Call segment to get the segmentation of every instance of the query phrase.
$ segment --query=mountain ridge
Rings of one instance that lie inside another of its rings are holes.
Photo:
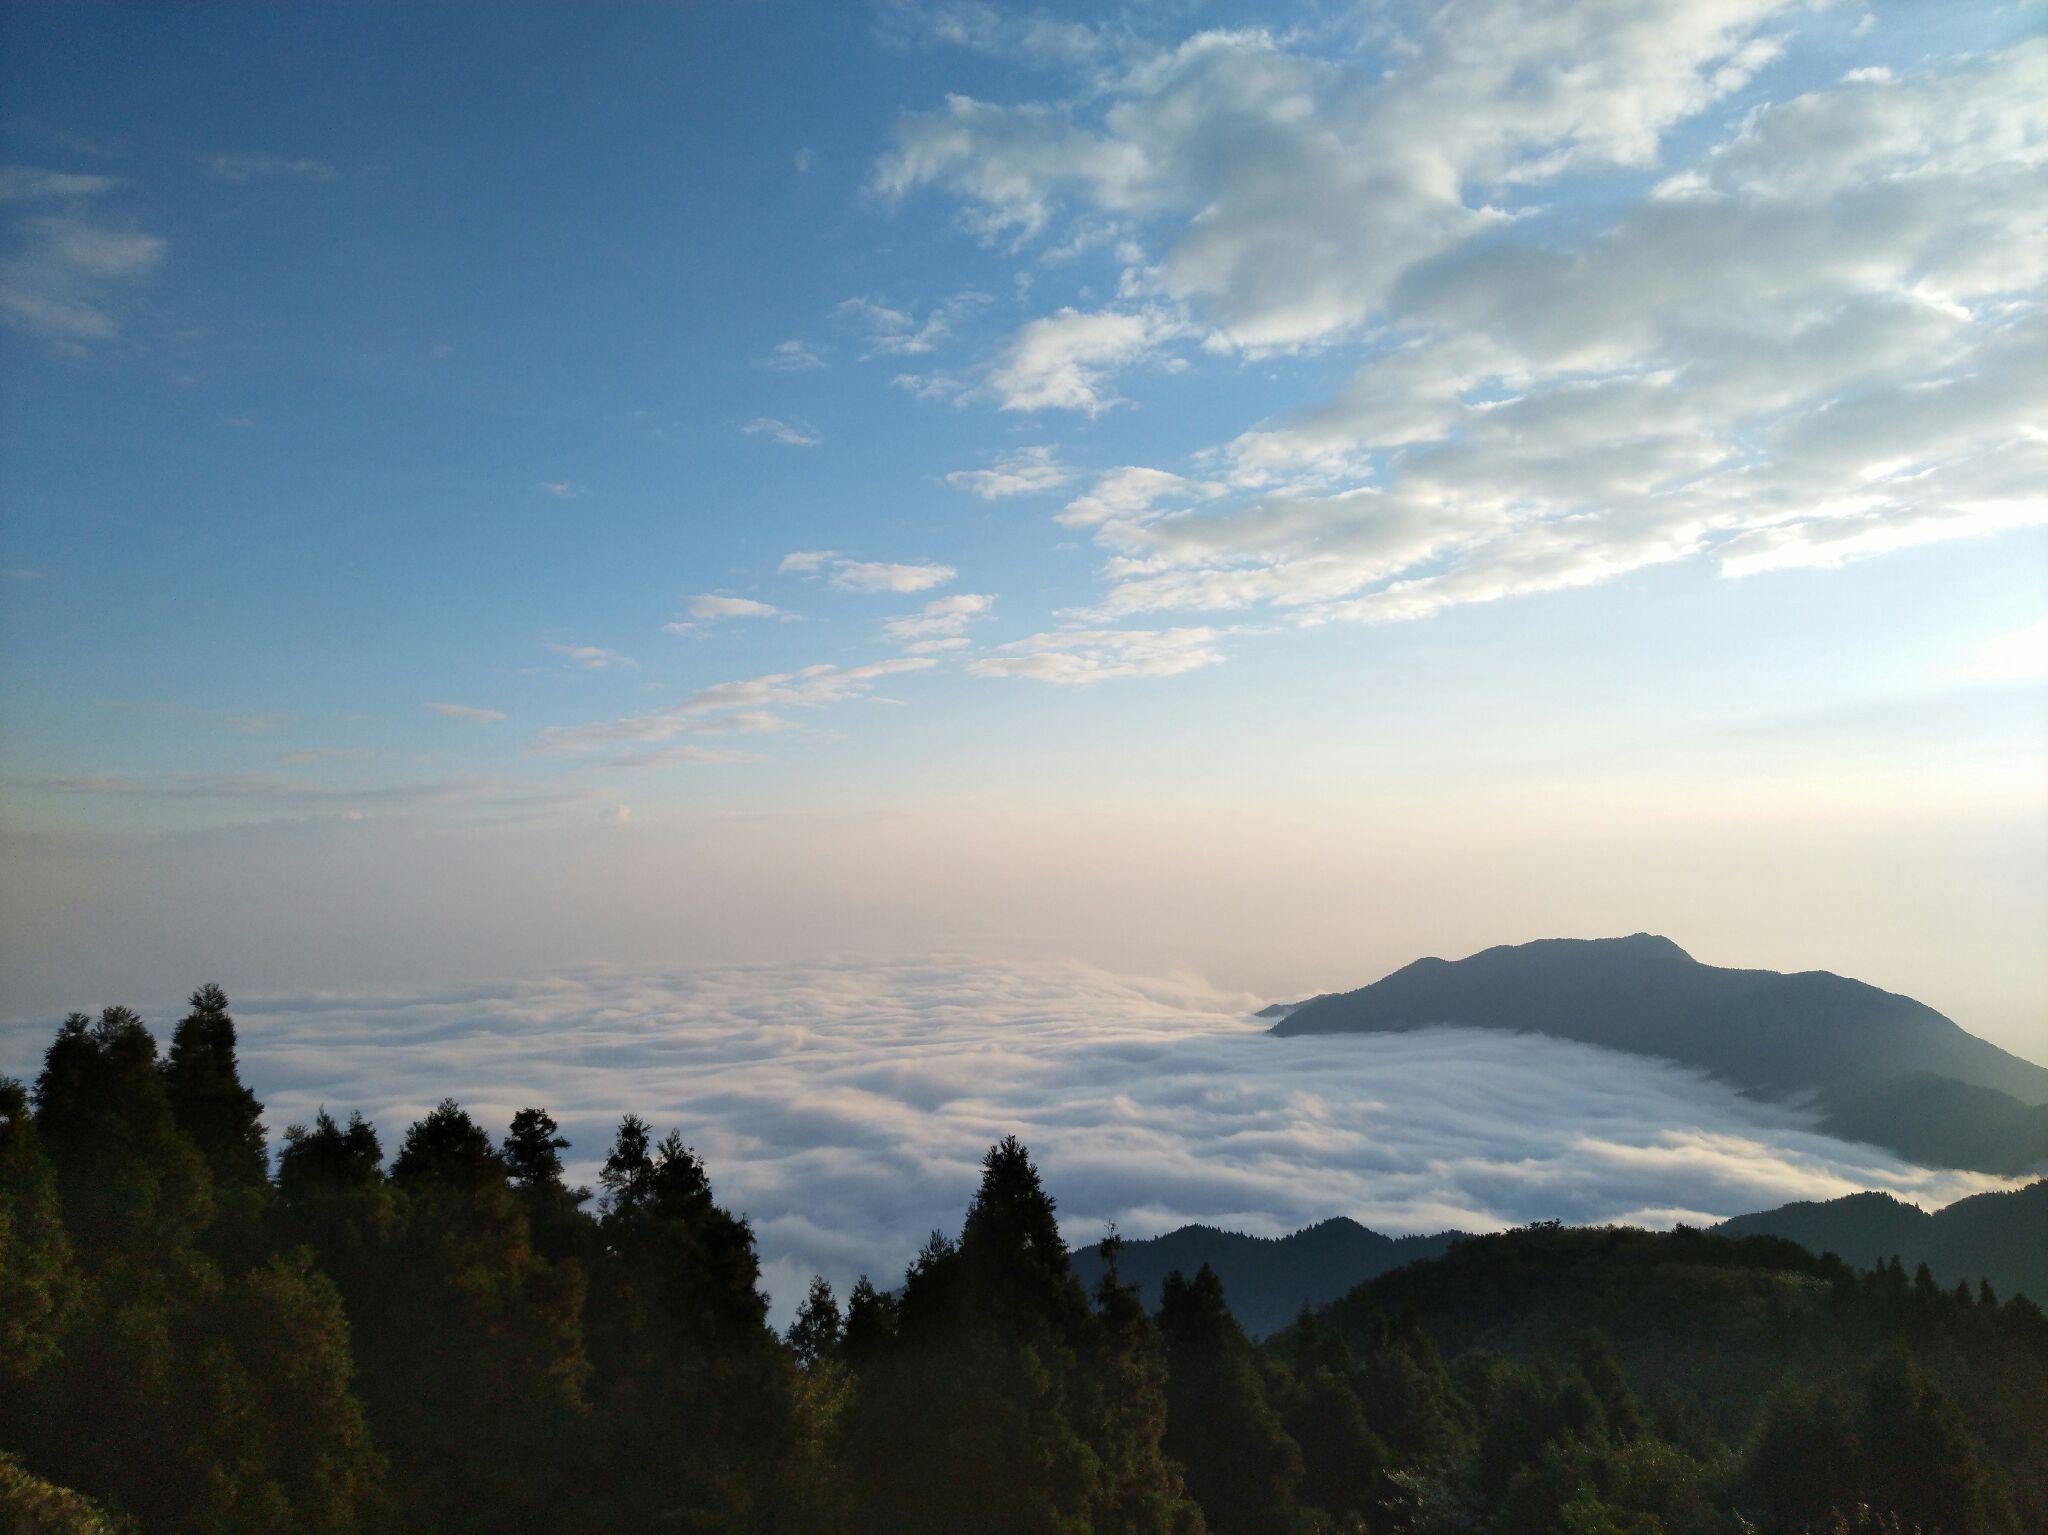
[[[2017,1293],[2048,1303],[2048,1178],[2022,1188],[1971,1195],[1931,1212],[1882,1192],[1860,1192],[1825,1201],[1802,1201],[1734,1217],[1703,1229],[1712,1236],[1780,1236],[1819,1256],[1830,1252],[1857,1269],[1873,1269],[1896,1255],[1910,1272],[1923,1262],[1943,1288],[1987,1279],[2002,1297]],[[1267,1337],[1294,1322],[1304,1305],[1317,1309],[1340,1300],[1359,1286],[1411,1263],[1433,1261],[1473,1235],[1458,1230],[1393,1238],[1340,1215],[1278,1237],[1260,1237],[1195,1222],[1150,1239],[1125,1239],[1117,1257],[1121,1281],[1139,1286],[1148,1305],[1156,1307],[1165,1275],[1176,1270],[1190,1276],[1205,1264],[1219,1276],[1232,1313],[1251,1337]],[[1072,1252],[1072,1271],[1091,1289],[1103,1274],[1103,1262],[1092,1243]]]
[[[1705,1069],[1752,1094],[1815,1104],[1829,1132],[1884,1147],[1916,1160],[2013,1176],[2048,1168],[2048,1069],[1976,1037],[1924,1002],[1826,971],[1782,972],[1703,965],[1667,936],[1639,933],[1618,939],[1554,939],[1493,947],[1459,960],[1420,958],[1365,987],[1310,999],[1279,1014],[1270,1031],[1277,1035],[1402,1032],[1441,1024],[1539,1033]]]

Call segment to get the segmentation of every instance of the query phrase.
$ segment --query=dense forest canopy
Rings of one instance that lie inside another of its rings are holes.
[[[1120,1274],[1113,1234],[1084,1290],[1028,1151],[1012,1137],[991,1146],[957,1236],[935,1232],[898,1282],[860,1280],[843,1299],[818,1279],[785,1336],[771,1329],[750,1225],[718,1204],[704,1166],[678,1132],[623,1118],[594,1191],[567,1185],[557,1124],[536,1106],[496,1132],[445,1100],[388,1146],[372,1124],[323,1112],[270,1148],[259,1103],[240,1079],[228,999],[204,987],[163,1053],[143,1021],[122,1007],[64,1021],[33,1087],[0,1079],[0,1529],[39,1532],[876,1532],[1165,1535],[1494,1530],[1610,1535],[1889,1530],[2005,1535],[2048,1528],[2048,1321],[2030,1301],[1887,1264],[1862,1272],[1776,1237],[1536,1228],[1456,1243],[1438,1259],[1389,1271],[1257,1346],[1244,1334],[1212,1269],[1167,1275],[1154,1312]]]

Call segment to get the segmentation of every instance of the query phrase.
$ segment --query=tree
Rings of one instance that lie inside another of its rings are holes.
[[[1817,1524],[1854,1503],[1862,1455],[1845,1402],[1833,1391],[1816,1390],[1787,1378],[1767,1398],[1746,1454],[1743,1483],[1767,1529],[1798,1529]]]
[[[595,1259],[596,1225],[580,1206],[592,1196],[588,1188],[571,1188],[566,1184],[560,1152],[570,1146],[554,1118],[542,1109],[530,1107],[517,1112],[500,1147],[516,1196],[528,1219],[536,1249],[550,1260],[586,1265]]]
[[[895,1302],[887,1307],[855,1290],[845,1352],[859,1374],[859,1392],[847,1426],[848,1454],[871,1530],[936,1532],[975,1528],[997,1534],[1087,1528],[1106,1487],[1102,1457],[1084,1436],[1087,1391],[1082,1364],[1092,1321],[1086,1296],[1070,1272],[1052,1204],[1024,1147],[1012,1136],[990,1148],[957,1245],[936,1231],[910,1266]]]
[[[261,1104],[239,1077],[236,1030],[223,990],[209,983],[190,995],[190,1012],[176,1027],[164,1070],[165,1086],[176,1123],[205,1159],[217,1193],[226,1190],[266,1190],[269,1167]]]
[[[158,1067],[154,1040],[139,1017],[124,1007],[111,1007],[93,1022],[80,1012],[69,1016],[48,1050],[35,1090],[37,1130],[54,1168],[68,1233],[82,1252],[137,1255],[142,1248],[164,1249],[189,1243],[213,1217],[212,1188],[204,1158],[179,1129]]]
[[[1984,1526],[1989,1499],[1985,1475],[1974,1441],[1963,1424],[1952,1400],[1924,1375],[1902,1347],[1880,1359],[1866,1379],[1864,1399],[1856,1421],[1862,1456],[1859,1489],[1863,1501],[1931,1534],[1966,1535]]]
[[[785,1337],[799,1368],[808,1372],[820,1363],[836,1357],[844,1330],[844,1324],[836,1297],[829,1282],[821,1276],[814,1276],[807,1295]]]
[[[717,1205],[703,1164],[673,1132],[654,1145],[645,1122],[630,1114],[622,1122],[601,1174],[603,1259],[592,1272],[588,1335],[597,1378],[597,1430],[609,1485],[605,1516],[620,1527],[667,1519],[689,1529],[744,1529],[768,1522],[774,1467],[793,1433],[794,1370],[780,1341],[769,1327],[751,1226]]]
[[[1089,1332],[1079,1413],[1082,1431],[1101,1465],[1100,1485],[1091,1507],[1091,1526],[1102,1535],[1164,1535],[1201,1529],[1200,1509],[1189,1495],[1180,1469],[1166,1456],[1164,1442],[1167,1423],[1166,1371],[1157,1331],[1144,1309],[1136,1286],[1122,1284],[1117,1268],[1121,1240],[1112,1229],[1099,1248],[1105,1266],[1095,1293],[1096,1322]]]
[[[1273,1531],[1295,1521],[1295,1494],[1302,1475],[1301,1454],[1266,1397],[1249,1344],[1227,1306],[1220,1281],[1205,1263],[1191,1281],[1176,1271],[1164,1280],[1158,1323],[1168,1363],[1166,1452],[1185,1468],[1187,1485],[1217,1535]]]
[[[79,1281],[61,1214],[55,1173],[43,1148],[21,1083],[0,1076],[0,1432],[12,1440],[17,1410],[29,1385],[54,1363],[79,1300]]]
[[[553,1265],[534,1251],[527,1220],[509,1184],[509,1171],[484,1130],[452,1100],[445,1100],[408,1130],[390,1174],[404,1216],[380,1303],[362,1312],[364,1383],[401,1503],[427,1527],[520,1528],[546,1524],[559,1515],[560,1499],[581,1497],[559,1474],[557,1458],[582,1419],[588,1366],[582,1338],[583,1281],[573,1265]],[[421,1338],[442,1340],[436,1348],[420,1349]]]

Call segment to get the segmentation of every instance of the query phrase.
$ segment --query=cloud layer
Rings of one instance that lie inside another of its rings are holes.
[[[1589,586],[1664,562],[1706,557],[1731,576],[1841,561],[2048,522],[2048,325],[2042,307],[2048,260],[2048,41],[1924,59],[1908,74],[1870,66],[1791,90],[1780,64],[1800,31],[1827,23],[1787,0],[1658,0],[1628,9],[1485,0],[1378,16],[1359,34],[1210,30],[1165,47],[1063,53],[1086,84],[1069,95],[1002,105],[960,96],[904,117],[871,182],[885,200],[938,191],[970,235],[1056,261],[1079,244],[1113,245],[1122,269],[1113,300],[1026,319],[968,394],[1012,411],[1099,413],[1119,403],[1118,376],[1140,366],[1186,366],[1190,350],[1249,360],[1343,345],[1360,359],[1349,383],[1324,403],[1255,425],[1175,471],[1134,464],[1108,473],[1059,520],[1094,530],[1109,588],[1084,622],[1274,606],[1301,623],[1410,621],[1462,604]],[[954,482],[985,495],[1007,481],[970,472]]]
[[[589,1180],[618,1115],[629,1110],[679,1130],[706,1157],[722,1199],[754,1218],[779,1315],[788,1311],[809,1274],[894,1276],[930,1229],[956,1228],[987,1144],[1013,1130],[1031,1145],[1057,1198],[1070,1243],[1094,1240],[1107,1220],[1143,1236],[1195,1219],[1269,1234],[1342,1213],[1389,1232],[1493,1228],[1538,1218],[1671,1224],[1874,1187],[1937,1204],[1993,1184],[1975,1175],[1927,1171],[1814,1133],[1796,1113],[1750,1102],[1688,1070],[1540,1038],[1451,1029],[1380,1038],[1272,1039],[1246,1015],[1259,999],[1220,993],[1191,976],[1140,981],[1081,965],[937,961],[575,974],[415,997],[238,998],[245,1063],[275,1132],[321,1107],[370,1113],[390,1148],[439,1095],[452,1094],[499,1131],[520,1106],[544,1102],[566,1125],[577,1175]],[[12,1070],[30,1069],[42,1035],[25,1026],[2,1037]]]

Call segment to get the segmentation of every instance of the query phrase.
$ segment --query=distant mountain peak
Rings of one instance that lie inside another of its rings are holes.
[[[1700,1067],[1744,1089],[1785,1098],[1817,1099],[1834,1134],[1883,1146],[1922,1162],[2016,1175],[2048,1166],[2048,1070],[1977,1038],[1922,1002],[1825,971],[1779,972],[1703,965],[1666,936],[1641,931],[1621,938],[1543,940],[1489,948],[1459,960],[1420,959],[1359,990],[1318,997],[1277,1015],[1275,1034],[1376,1033],[1453,1026],[1535,1033]]]

